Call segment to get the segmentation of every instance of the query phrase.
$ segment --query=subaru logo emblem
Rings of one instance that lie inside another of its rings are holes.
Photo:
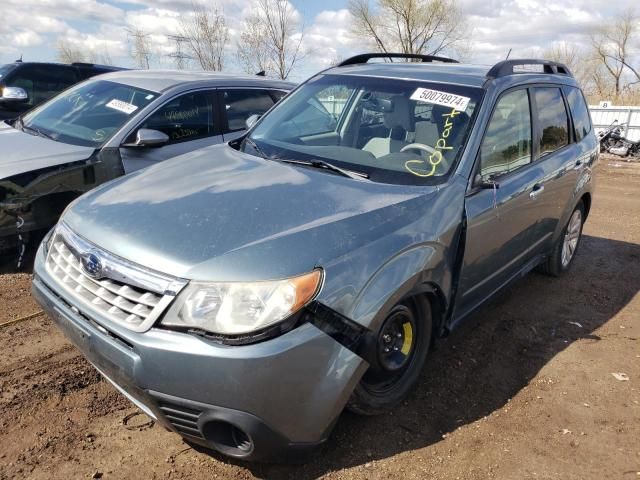
[[[91,277],[96,279],[102,277],[102,263],[99,257],[94,253],[87,253],[82,255],[81,260],[82,265],[85,272]]]

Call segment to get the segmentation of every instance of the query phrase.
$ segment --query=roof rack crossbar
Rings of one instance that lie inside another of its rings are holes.
[[[370,59],[377,58],[388,58],[393,62],[394,58],[415,59],[424,62],[426,62],[460,63],[457,60],[445,57],[430,55],[403,53],[388,53],[376,52],[374,53],[370,53],[360,54],[349,58],[341,62],[337,66],[339,67],[367,63]]]
[[[551,74],[559,74],[573,77],[573,76],[568,67],[564,64],[548,60],[536,59],[512,59],[510,60],[505,60],[497,63],[491,68],[487,74],[487,77],[492,78],[496,78],[514,74],[527,73],[541,73],[532,70],[528,71],[526,69],[527,66],[536,65],[542,65],[542,73]],[[516,71],[515,67],[525,67],[520,71]]]

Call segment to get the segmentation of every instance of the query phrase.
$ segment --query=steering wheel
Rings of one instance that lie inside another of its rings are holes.
[[[400,152],[404,152],[407,150],[413,149],[425,151],[432,154],[437,152],[438,151],[434,148],[428,145],[419,143],[412,143],[405,146],[400,149]]]

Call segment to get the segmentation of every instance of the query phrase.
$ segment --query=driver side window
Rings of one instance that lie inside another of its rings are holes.
[[[481,160],[480,174],[483,179],[494,178],[511,172],[531,162],[532,156],[531,119],[529,97],[526,88],[508,93],[501,97],[496,106],[484,137],[480,152]]]
[[[213,96],[212,91],[200,91],[184,94],[171,100],[154,113],[149,116],[138,128],[158,130],[169,136],[169,144],[189,141],[214,136],[213,106],[212,102]],[[129,141],[133,141],[135,135],[134,133]]]

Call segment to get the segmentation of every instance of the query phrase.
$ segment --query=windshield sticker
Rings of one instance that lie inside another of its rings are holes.
[[[448,145],[447,140],[451,134],[454,118],[461,113],[454,108],[448,113],[441,114],[444,121],[444,128],[434,147],[428,146],[431,153],[428,155],[426,160],[418,159],[405,161],[405,168],[414,175],[421,177],[429,177],[434,175],[437,167],[443,160],[443,152],[452,150],[454,146]]]
[[[114,109],[129,115],[136,111],[138,108],[137,106],[117,99],[114,99],[106,104],[106,107]]]
[[[470,98],[449,93],[425,88],[417,88],[410,98],[413,100],[428,103],[450,107],[458,111],[465,111],[470,100]]]

